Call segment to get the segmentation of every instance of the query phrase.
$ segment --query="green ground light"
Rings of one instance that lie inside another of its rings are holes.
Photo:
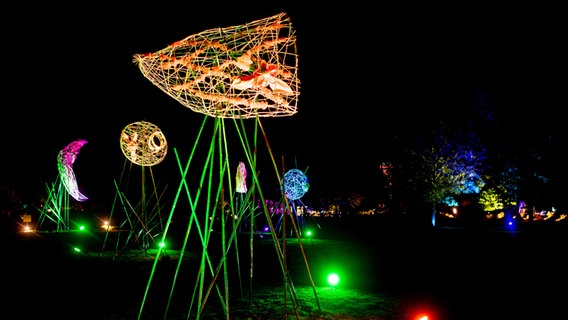
[[[339,284],[340,280],[340,278],[338,274],[336,273],[332,273],[327,276],[327,281],[330,286],[336,286]]]

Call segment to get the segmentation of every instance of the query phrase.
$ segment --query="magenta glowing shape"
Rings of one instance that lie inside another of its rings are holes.
[[[61,150],[58,155],[58,168],[61,180],[68,193],[76,200],[82,202],[89,198],[81,193],[78,189],[77,181],[73,169],[73,165],[80,150],[87,142],[86,140],[80,139],[75,141],[74,141]]]
[[[246,182],[247,172],[245,164],[243,162],[239,162],[236,178],[236,192],[241,193],[246,193],[247,191],[247,187]]]

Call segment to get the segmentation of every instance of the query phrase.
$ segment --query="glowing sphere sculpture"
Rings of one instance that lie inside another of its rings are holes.
[[[289,200],[297,200],[301,198],[309,189],[309,182],[305,174],[301,170],[297,169],[292,169],[284,174],[283,182],[284,194]]]
[[[168,95],[193,111],[217,118],[245,118],[290,116],[297,113],[297,102],[299,94],[298,63],[295,32],[285,12],[274,16],[231,27],[210,29],[184,38],[157,52],[146,54],[136,54],[133,59],[145,77]]]
[[[84,196],[78,189],[76,178],[73,169],[73,165],[75,161],[77,156],[81,149],[87,142],[86,140],[81,139],[73,141],[58,153],[58,169],[62,183],[69,194],[77,201],[82,202],[88,199],[88,197]]]
[[[236,192],[239,193],[246,193],[247,191],[247,187],[246,182],[247,172],[245,164],[243,162],[239,162],[238,169],[237,167],[236,184]]]
[[[130,161],[141,166],[152,166],[158,164],[163,161],[167,153],[167,142],[163,133],[157,126],[151,123],[143,121],[132,123],[126,126],[122,131],[120,139],[120,146],[123,153]]]

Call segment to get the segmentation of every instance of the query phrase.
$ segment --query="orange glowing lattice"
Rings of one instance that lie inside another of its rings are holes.
[[[297,105],[299,93],[298,64],[295,32],[288,17],[283,13],[238,26],[210,29],[178,41],[159,51],[152,53],[134,55],[134,59],[144,76],[164,92],[193,111],[218,118],[243,118],[292,116],[297,113]]]
[[[144,121],[140,121],[129,124],[122,130],[120,138],[120,146],[123,153],[131,162],[141,166],[152,166],[160,163],[165,157],[167,153],[167,143],[164,135],[160,129],[154,124]]]

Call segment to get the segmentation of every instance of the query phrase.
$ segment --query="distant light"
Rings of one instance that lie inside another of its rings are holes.
[[[328,274],[327,281],[330,286],[334,286],[338,285],[340,280],[339,275],[335,273]]]
[[[306,235],[309,236],[307,237],[312,236],[312,232],[309,230],[307,230]]]
[[[85,230],[85,226],[82,225],[82,227],[81,225],[79,229],[81,230]]]
[[[115,230],[116,226],[112,226],[108,221],[104,221],[101,227],[104,230],[110,231]]]

